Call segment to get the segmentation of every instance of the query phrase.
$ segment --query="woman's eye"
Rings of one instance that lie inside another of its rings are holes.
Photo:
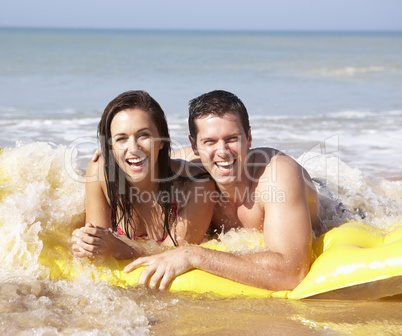
[[[113,139],[114,143],[120,143],[120,144],[125,142],[127,139],[127,137],[121,136],[120,137],[116,137]]]
[[[150,135],[147,133],[141,133],[138,137],[139,138],[143,138],[141,139],[148,138]]]

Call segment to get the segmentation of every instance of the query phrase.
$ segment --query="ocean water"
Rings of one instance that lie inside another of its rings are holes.
[[[81,137],[94,137],[101,112],[109,101],[122,92],[131,89],[147,90],[163,107],[168,117],[172,138],[181,144],[188,145],[186,120],[188,101],[202,93],[215,89],[224,89],[235,93],[241,98],[249,110],[255,146],[277,147],[295,157],[333,137],[338,137],[338,154],[342,161],[369,174],[382,177],[399,176],[402,157],[400,149],[402,116],[402,33],[297,33],[118,31],[4,29],[0,30],[0,110],[1,122],[0,147],[13,147],[18,140],[51,142],[68,146]],[[88,142],[81,156],[88,159]]]
[[[221,335],[266,334],[267,329],[276,334],[335,334],[378,333],[395,334],[400,332],[402,300],[398,298],[352,302],[307,300],[295,302],[276,300],[221,299],[208,296],[197,297],[185,294],[160,293],[141,288],[125,290],[86,278],[73,282],[48,280],[48,270],[38,262],[47,233],[55,231],[63,231],[63,241],[67,247],[72,230],[82,225],[84,216],[84,196],[83,173],[96,146],[96,127],[105,105],[121,92],[133,89],[145,89],[161,104],[167,116],[174,147],[188,146],[187,105],[189,100],[205,92],[216,89],[232,91],[242,99],[249,111],[254,145],[276,147],[298,160],[313,176],[327,182],[319,188],[322,203],[327,212],[323,231],[348,220],[358,220],[375,227],[388,228],[402,217],[402,182],[388,179],[402,176],[402,33],[308,33],[64,30],[0,28],[0,38],[0,226],[2,230],[0,241],[0,331],[2,335],[163,335]],[[340,201],[348,211],[336,212]]]

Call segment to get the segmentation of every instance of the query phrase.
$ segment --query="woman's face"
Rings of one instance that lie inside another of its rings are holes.
[[[118,112],[112,120],[111,125],[112,148],[115,159],[117,163],[126,173],[130,177],[130,181],[135,182],[147,181],[144,179],[158,179],[158,173],[155,166],[158,158],[159,150],[164,147],[157,129],[147,113],[139,109],[130,109]]]

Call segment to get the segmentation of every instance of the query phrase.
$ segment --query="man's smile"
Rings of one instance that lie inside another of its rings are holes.
[[[223,161],[215,162],[215,166],[221,171],[227,171],[232,169],[236,161],[234,158],[233,160],[227,161]]]

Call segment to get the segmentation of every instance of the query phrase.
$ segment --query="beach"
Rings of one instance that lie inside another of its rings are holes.
[[[50,232],[61,233],[67,247],[72,230],[84,224],[84,172],[97,146],[96,129],[102,112],[107,103],[121,92],[134,89],[146,90],[160,103],[166,114],[174,149],[188,145],[187,109],[189,100],[205,92],[217,89],[228,90],[238,95],[248,108],[254,147],[275,147],[296,159],[313,177],[326,182],[325,188],[318,187],[322,203],[327,212],[322,230],[326,231],[346,221],[355,220],[385,230],[402,219],[401,149],[402,137],[402,33],[325,33],[160,31],[0,28],[0,127],[0,224],[2,231],[0,242],[0,334],[5,335],[227,335],[305,334],[311,335],[398,335],[402,327],[402,297],[396,296],[376,300],[260,299],[223,299],[209,294],[197,295],[153,291],[145,288],[122,289],[84,276],[76,281],[50,280],[47,269],[39,261],[43,245],[43,237]],[[347,210],[341,214],[335,210],[340,201]],[[222,239],[242,239],[242,232]]]

